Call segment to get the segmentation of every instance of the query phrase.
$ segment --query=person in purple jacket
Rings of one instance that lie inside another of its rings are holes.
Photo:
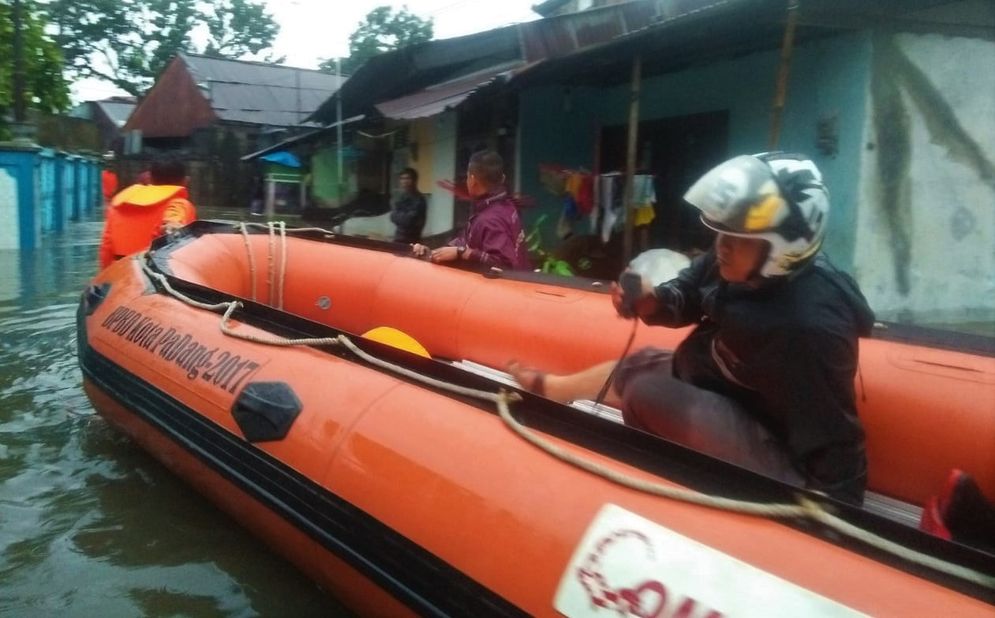
[[[434,250],[422,244],[412,244],[412,253],[419,257],[427,257],[433,262],[468,261],[502,269],[529,270],[531,266],[524,242],[525,238],[518,212],[517,204],[507,192],[504,186],[505,178],[503,161],[499,154],[491,150],[475,152],[470,159],[467,172],[467,190],[474,201],[471,215],[463,232],[450,241],[447,245]]]

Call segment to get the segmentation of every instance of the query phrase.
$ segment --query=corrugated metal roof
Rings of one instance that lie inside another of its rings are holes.
[[[636,0],[575,13],[571,13],[452,39],[431,41],[379,55],[364,64],[339,92],[347,114],[366,113],[373,107],[394,118],[423,117],[458,105],[494,78],[492,70],[513,61],[519,64],[512,82],[520,86],[553,81],[608,83],[627,81],[633,55],[642,55],[644,75],[652,75],[739,54],[780,47],[788,5],[786,0]],[[797,36],[800,41],[830,35],[840,28],[825,24],[805,24],[805,15],[871,12],[875,16],[942,4],[951,0],[807,0],[802,3],[800,27]],[[313,118],[327,122],[334,119],[335,97],[331,97],[316,110]],[[476,84],[461,84],[477,75],[486,76]]]
[[[113,123],[119,127],[123,126],[136,106],[135,102],[105,101],[96,101],[95,104],[99,106]]]
[[[279,126],[299,125],[339,88],[346,78],[317,71],[264,63],[221,59],[182,53],[181,57],[191,75],[219,118],[227,121]]]
[[[654,21],[660,12],[658,2],[646,1],[612,5],[576,13],[571,13],[517,25],[522,33],[523,55],[530,62],[563,56],[596,45],[600,44],[642,28]],[[670,0],[670,3],[686,4],[691,3],[700,4],[700,0]]]
[[[546,1],[531,6],[533,11],[545,17],[549,16],[568,2],[570,0],[544,0]]]
[[[605,84],[626,82],[630,79],[632,60],[637,55],[641,56],[643,76],[650,76],[763,50],[772,50],[781,47],[788,7],[783,0],[644,0],[620,6],[652,8],[656,13],[640,27],[633,29],[634,23],[627,23],[628,31],[601,44],[592,45],[562,57],[552,57],[530,64],[508,81],[511,86],[521,88],[541,84]],[[868,3],[863,0],[807,0],[800,5],[799,25],[795,35],[796,44],[853,29],[886,24],[938,5],[949,4],[951,0],[880,0]]]
[[[374,106],[385,117],[397,119],[412,119],[432,116],[454,107],[479,90],[485,87],[503,75],[509,75],[513,69],[522,66],[522,62],[511,62],[440,84],[435,84],[415,93],[399,98],[378,103]]]
[[[340,123],[336,122],[330,125],[299,135],[293,136],[278,143],[241,157],[242,162],[258,158],[272,152],[288,148],[297,145],[313,141],[336,130],[340,124],[344,127],[363,120],[364,116],[359,116],[345,119]]]

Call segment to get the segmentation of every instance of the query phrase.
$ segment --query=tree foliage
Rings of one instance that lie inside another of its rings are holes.
[[[70,103],[68,86],[62,75],[62,56],[58,47],[52,39],[46,35],[44,15],[40,13],[35,3],[27,0],[22,0],[22,30],[24,69],[24,99],[26,108],[52,113],[66,109]],[[0,126],[13,104],[14,60],[13,42],[14,38],[13,9],[11,3],[0,3],[0,41],[4,42],[0,47]]]
[[[369,59],[385,52],[432,39],[433,35],[433,22],[431,18],[423,19],[408,11],[406,5],[395,12],[388,6],[380,6],[370,11],[349,38],[349,57],[340,59],[343,73],[352,74]],[[324,61],[321,65],[322,69],[328,72],[336,72],[336,59],[332,58]]]
[[[210,36],[203,53],[211,56],[229,58],[238,58],[250,54],[256,54],[269,47],[279,31],[279,27],[265,10],[264,6],[247,0],[217,0],[212,3],[210,11],[202,14]]]
[[[182,51],[231,58],[260,53],[271,45],[280,28],[260,3],[253,0],[218,0],[208,3],[191,0],[48,0],[46,7],[56,40],[65,55],[67,74],[74,78],[94,77],[105,80],[134,95],[141,95],[148,89],[172,57]],[[199,47],[194,44],[194,38],[207,41]]]

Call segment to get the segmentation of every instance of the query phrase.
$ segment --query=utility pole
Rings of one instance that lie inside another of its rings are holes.
[[[21,125],[26,121],[25,106],[25,89],[23,27],[22,0],[13,0],[13,28],[14,32],[13,47],[13,58],[14,62],[13,77],[13,106],[14,122]]]
[[[623,190],[624,229],[623,244],[623,266],[627,267],[629,261],[633,258],[634,250],[633,246],[635,209],[633,204],[634,190],[633,184],[636,167],[636,153],[638,141],[639,125],[639,108],[641,88],[642,64],[641,55],[636,55],[633,60],[630,90],[629,115],[625,172]]]
[[[783,37],[775,89],[775,94],[771,114],[771,122],[768,145],[769,150],[776,150],[778,146],[782,127],[783,113],[785,107],[789,75],[794,45],[795,32],[798,20],[799,4],[798,0],[788,0],[786,25]]]
[[[336,134],[337,138],[337,170],[338,192],[338,199],[339,207],[343,205],[344,197],[343,160],[343,137],[341,89],[342,85],[341,72],[341,57],[336,57],[336,73],[339,85],[336,94],[336,104],[337,126]]]

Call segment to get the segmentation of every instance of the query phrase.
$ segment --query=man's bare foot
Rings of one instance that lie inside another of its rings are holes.
[[[538,369],[527,367],[516,361],[510,361],[507,367],[508,372],[518,383],[522,389],[533,393],[540,396],[545,396],[545,382],[546,374]]]

